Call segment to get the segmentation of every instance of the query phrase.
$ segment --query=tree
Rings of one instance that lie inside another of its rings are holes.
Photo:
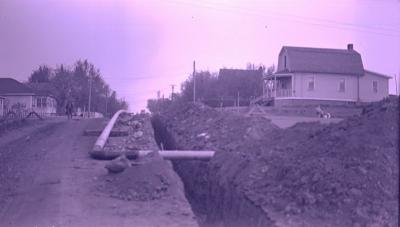
[[[218,90],[217,85],[218,78],[217,78],[216,74],[211,74],[210,72],[206,71],[196,72],[196,99],[201,101],[205,101],[210,100],[218,98],[217,97]],[[194,100],[193,99],[193,88],[194,84],[193,81],[193,76],[191,76],[182,84],[181,89],[182,96],[183,100],[190,101]]]
[[[60,65],[53,70],[47,66],[43,65],[33,72],[29,79],[28,85],[38,91],[45,91],[56,98],[58,106],[58,112],[63,113],[67,100],[74,102],[74,107],[88,110],[89,96],[89,92],[91,88],[91,111],[99,112],[105,114],[106,112],[106,100],[107,104],[108,113],[113,113],[122,108],[128,109],[128,103],[123,100],[117,98],[116,92],[111,90],[108,84],[103,79],[99,70],[91,63],[86,60],[79,60],[71,67]]]
[[[43,83],[50,82],[51,78],[52,80],[52,75],[53,71],[51,68],[46,65],[42,65],[36,70],[34,70],[28,79],[28,82],[31,83]]]

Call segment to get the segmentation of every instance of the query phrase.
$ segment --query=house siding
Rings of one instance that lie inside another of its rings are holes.
[[[365,102],[370,102],[377,101],[381,100],[389,95],[388,90],[388,83],[389,78],[377,75],[367,72],[365,72],[364,76],[360,77],[360,101]],[[376,94],[373,90],[373,81],[377,81],[378,89]]]
[[[6,99],[5,104],[5,108],[10,108],[14,105],[19,103],[23,105],[28,109],[31,109],[32,107],[32,95],[23,95],[25,96],[19,95],[3,95],[5,98]]]
[[[4,110],[8,110],[12,108],[12,106],[19,103],[23,105],[25,105],[25,109],[29,111],[34,111],[39,114],[42,115],[52,115],[56,114],[56,102],[54,98],[50,97],[41,96],[27,95],[4,95],[5,100],[4,101],[4,109],[0,112],[4,112]],[[39,97],[45,97],[46,99],[46,107],[37,107],[37,103],[36,98],[38,98]],[[35,101],[35,105],[33,105],[34,103]]]
[[[357,76],[347,75],[325,74],[301,73],[297,73],[293,76],[297,78],[294,81],[294,97],[301,97],[311,99],[313,98],[318,99],[328,99],[350,101],[357,101]],[[310,77],[314,77],[314,90],[308,90],[308,81]],[[341,79],[345,79],[345,91],[339,91],[339,84]]]

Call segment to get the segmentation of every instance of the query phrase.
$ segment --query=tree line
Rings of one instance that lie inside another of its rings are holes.
[[[195,77],[195,82],[192,74],[181,84],[181,92],[172,96],[173,101],[180,102],[186,102],[193,101],[193,88],[195,83],[196,96],[196,100],[210,106],[215,107],[241,105],[249,105],[251,100],[262,95],[263,94],[264,78],[273,74],[275,70],[275,66],[273,65],[267,68],[262,65],[257,66],[253,64],[248,64],[245,70],[241,70],[221,69],[219,73],[212,73],[208,71],[204,71],[196,72]],[[161,100],[148,100],[148,109],[155,109],[157,104],[161,102]]]
[[[54,68],[44,65],[40,66],[32,72],[28,79],[27,85],[37,92],[53,96],[57,101],[57,113],[64,113],[67,102],[72,102],[75,109],[88,110],[90,86],[91,88],[91,100],[90,111],[102,113],[104,115],[109,115],[114,113],[120,109],[128,109],[127,101],[117,98],[117,93],[111,89],[109,85],[104,81],[101,75],[100,70],[91,63],[86,60],[78,60],[71,66],[67,66],[62,64]]]

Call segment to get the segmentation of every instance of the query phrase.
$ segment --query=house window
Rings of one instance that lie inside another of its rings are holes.
[[[39,97],[35,100],[37,100],[37,107],[42,108],[47,106],[47,102],[46,97]]]
[[[372,83],[373,87],[373,92],[376,93],[378,92],[378,82],[377,81],[373,81]]]
[[[340,79],[339,84],[339,92],[345,92],[345,79]]]
[[[47,101],[46,97],[42,97],[42,107],[46,107],[47,105]]]
[[[39,109],[41,106],[41,99],[42,98],[38,97],[36,99],[36,105]]]
[[[36,107],[36,98],[34,97],[32,97],[32,107]]]
[[[309,77],[308,80],[308,88],[307,86],[308,90],[309,91],[314,91],[315,85],[314,77]]]

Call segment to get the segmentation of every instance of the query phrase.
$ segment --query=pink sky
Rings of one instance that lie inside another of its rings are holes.
[[[59,64],[71,64],[78,59],[87,59],[99,67],[105,79],[118,94],[129,102],[132,110],[137,111],[145,107],[146,99],[155,97],[158,89],[168,97],[171,84],[180,85],[192,71],[192,61],[196,60],[197,69],[202,70],[218,71],[220,67],[237,68],[244,68],[248,62],[269,66],[277,63],[277,57],[281,47],[285,45],[334,48],[346,48],[347,43],[353,43],[355,49],[361,53],[365,68],[392,76],[400,73],[400,0],[341,0],[331,1],[309,0],[242,0],[203,0],[192,1],[186,0],[146,0],[136,1],[68,0],[63,1],[41,0],[1,0],[0,8],[0,76],[15,78],[24,82],[33,70],[40,64],[46,64],[54,67]],[[394,79],[390,85],[390,93],[395,93]]]

